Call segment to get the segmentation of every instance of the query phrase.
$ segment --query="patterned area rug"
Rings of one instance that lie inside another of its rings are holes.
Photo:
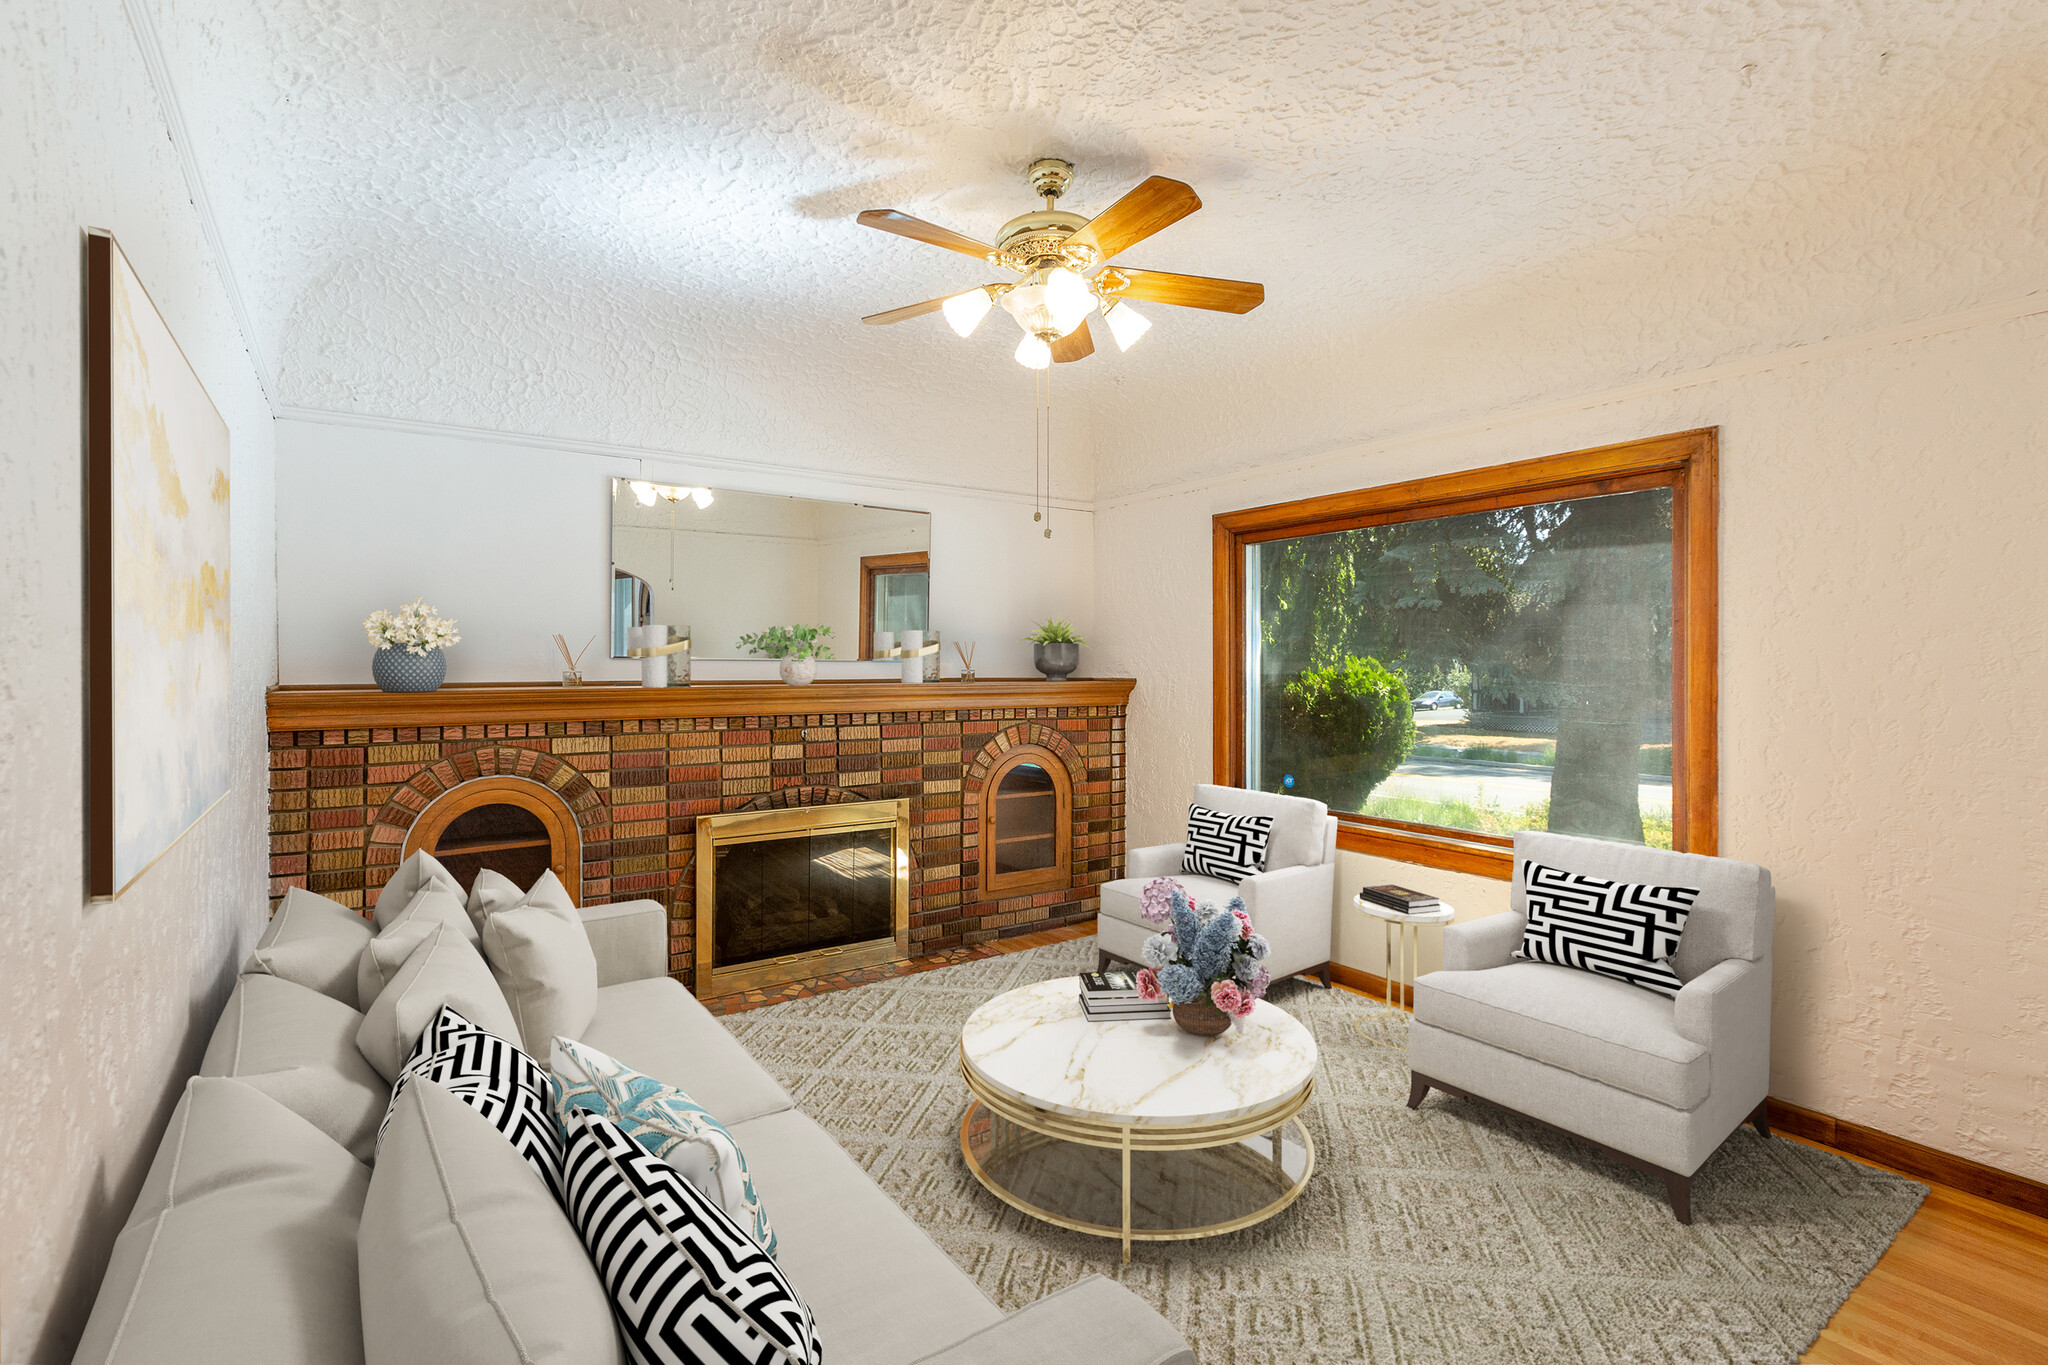
[[[1604,1158],[1590,1147],[1477,1103],[1432,1095],[1418,1112],[1407,1111],[1406,1017],[1358,996],[1290,981],[1271,996],[1313,1031],[1321,1053],[1316,1095],[1304,1115],[1317,1145],[1317,1170],[1301,1200],[1266,1223],[1231,1235],[1191,1242],[1137,1244],[1127,1268],[1114,1241],[1064,1231],[1020,1214],[983,1189],[962,1163],[957,1129],[969,1096],[955,1068],[959,1027],[977,1004],[1012,987],[1093,967],[1094,940],[1084,939],[755,1010],[725,1020],[741,1042],[999,1304],[1011,1311],[1092,1272],[1116,1278],[1154,1306],[1190,1340],[1202,1365],[1370,1361],[1409,1365],[1583,1362],[1788,1362],[1806,1349],[1925,1197],[1924,1186],[1796,1143],[1739,1130],[1697,1175],[1691,1228],[1672,1220],[1661,1184]]]

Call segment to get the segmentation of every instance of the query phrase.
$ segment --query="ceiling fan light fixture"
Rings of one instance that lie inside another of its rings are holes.
[[[1046,341],[1035,335],[1027,334],[1021,340],[1014,354],[1018,363],[1028,368],[1036,370],[1046,369],[1052,362],[1051,348]]]
[[[986,288],[978,288],[946,299],[942,306],[942,312],[949,326],[963,339],[969,337],[993,306]]]
[[[1097,306],[1097,299],[1088,281],[1078,274],[1063,267],[1054,267],[1047,271],[1045,277],[1046,302],[1052,313],[1054,328],[1062,336],[1069,334],[1082,323]]]
[[[1128,351],[1149,329],[1152,323],[1123,301],[1118,300],[1104,312],[1103,319],[1108,325],[1120,351]]]

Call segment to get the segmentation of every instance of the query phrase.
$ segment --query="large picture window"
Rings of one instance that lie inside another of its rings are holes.
[[[1707,853],[1714,851],[1714,438],[1702,431],[1216,517],[1218,780],[1321,799],[1344,816],[1343,846],[1413,861],[1506,876],[1513,831],[1535,828]]]

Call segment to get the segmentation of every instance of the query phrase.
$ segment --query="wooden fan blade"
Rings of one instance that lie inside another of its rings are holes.
[[[1071,333],[1052,342],[1050,346],[1052,358],[1055,363],[1063,363],[1077,361],[1094,353],[1094,346],[1085,320]]]
[[[875,209],[859,213],[857,221],[862,225],[986,260],[995,248],[950,230],[892,209]]]
[[[1253,310],[1265,300],[1263,284],[1119,267],[1119,272],[1128,278],[1130,284],[1118,293],[1118,297],[1240,314]]]
[[[869,325],[885,325],[940,311],[947,299],[954,296],[949,295],[863,317],[862,321]]]
[[[1191,187],[1180,181],[1154,176],[1137,186],[1069,238],[1068,243],[1095,247],[1105,260],[1201,208],[1201,201]]]

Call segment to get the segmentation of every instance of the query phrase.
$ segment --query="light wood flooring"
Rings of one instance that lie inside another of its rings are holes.
[[[1934,1182],[1929,1197],[1801,1360],[1826,1365],[2048,1365],[2048,1220]],[[997,951],[1019,951],[1092,934],[1093,925],[1077,925],[1002,940]]]

